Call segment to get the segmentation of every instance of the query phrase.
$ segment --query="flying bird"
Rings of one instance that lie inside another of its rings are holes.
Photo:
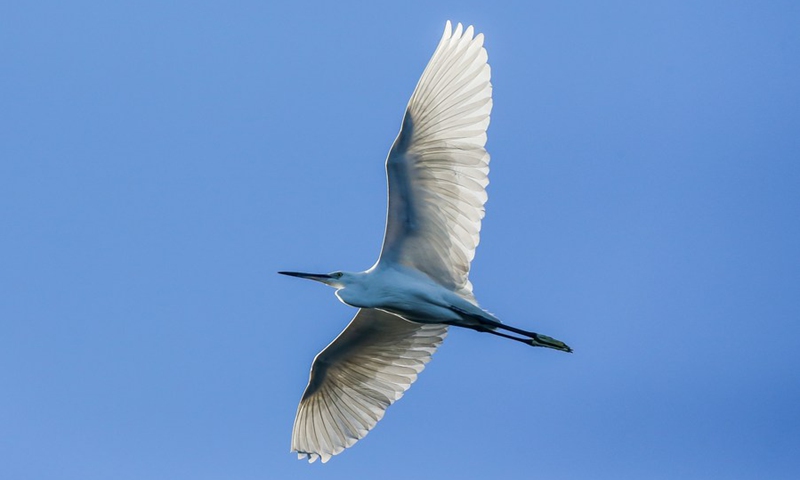
[[[312,462],[320,458],[323,463],[363,438],[412,384],[445,337],[449,326],[462,327],[503,337],[533,346],[572,352],[565,343],[550,337],[507,325],[477,304],[468,275],[479,237],[487,194],[489,154],[484,150],[492,105],[492,86],[482,34],[474,35],[473,27],[453,29],[448,21],[441,39],[409,101],[399,133],[387,157],[388,207],[385,235],[378,262],[366,271],[319,274],[291,272],[278,273],[321,282],[335,288],[338,299],[359,309],[349,325],[313,361],[309,381],[297,410],[290,449]]]

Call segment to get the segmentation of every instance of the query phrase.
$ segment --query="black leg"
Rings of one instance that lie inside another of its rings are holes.
[[[474,319],[481,323],[477,325],[467,325],[451,323],[451,324],[489,333],[524,343],[528,345],[551,348],[571,353],[572,349],[563,342],[548,336],[510,326],[487,318],[471,314],[455,307],[450,307],[456,312]],[[499,329],[522,335],[529,338],[521,338],[506,334],[496,331]]]

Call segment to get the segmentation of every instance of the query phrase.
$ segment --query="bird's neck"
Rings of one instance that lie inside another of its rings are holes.
[[[343,303],[360,308],[375,308],[374,297],[371,293],[374,287],[373,282],[370,282],[370,271],[365,272],[348,273],[346,283],[336,291],[336,295]]]

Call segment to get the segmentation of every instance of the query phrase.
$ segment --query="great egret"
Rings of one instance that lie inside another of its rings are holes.
[[[383,416],[386,409],[404,394],[445,337],[449,325],[463,327],[511,339],[530,345],[572,352],[566,344],[550,337],[506,325],[477,305],[468,276],[479,235],[487,194],[489,153],[484,149],[492,105],[490,71],[482,34],[474,35],[473,26],[463,29],[459,23],[453,32],[448,20],[443,35],[410,100],[399,132],[386,161],[388,181],[388,214],[383,247],[377,263],[367,271],[318,274],[287,272],[278,273],[314,280],[336,288],[336,295],[342,302],[360,309],[345,330],[314,359],[308,384],[298,407],[290,448],[313,463],[319,457],[323,463],[364,437]]]

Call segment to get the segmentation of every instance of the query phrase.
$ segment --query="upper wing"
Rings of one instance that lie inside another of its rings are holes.
[[[343,332],[314,359],[309,382],[299,405],[293,429],[291,449],[297,452],[300,459],[307,455],[310,463],[321,457],[323,463],[352,445],[367,434],[383,416],[386,408],[401,397],[415,380],[446,335],[448,326],[433,324],[419,324],[406,321],[394,315],[373,309],[361,309]]]
[[[386,164],[389,195],[386,233],[379,262],[392,261],[420,270],[443,285],[471,298],[471,285],[468,280],[469,269],[479,237],[487,194],[489,155],[484,147],[492,108],[490,72],[482,33],[474,37],[472,26],[463,31],[460,23],[451,35],[451,25],[448,21],[442,39],[423,73],[407,107],[401,130],[389,154]]]

